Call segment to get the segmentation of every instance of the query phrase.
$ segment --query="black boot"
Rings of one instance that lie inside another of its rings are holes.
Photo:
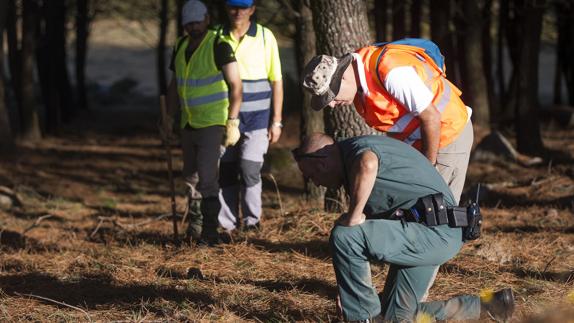
[[[505,322],[510,320],[514,311],[515,305],[513,292],[511,288],[506,288],[501,290],[494,293],[490,296],[486,297],[481,297],[481,313],[480,315],[481,319],[488,318],[488,317],[498,322]]]
[[[190,241],[198,241],[201,237],[203,217],[201,211],[201,200],[188,197],[188,201],[187,218],[188,226],[186,230],[186,238]]]
[[[203,223],[202,227],[201,238],[198,243],[202,245],[214,246],[220,243],[219,235],[217,230],[218,226],[218,216],[221,206],[220,202],[218,197],[209,197],[207,198],[203,198],[201,204],[201,212],[203,216]]]

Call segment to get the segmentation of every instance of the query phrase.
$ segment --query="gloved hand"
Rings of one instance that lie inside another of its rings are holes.
[[[236,119],[228,119],[226,125],[226,130],[223,143],[224,147],[228,147],[234,145],[239,141],[240,137],[239,127],[240,121],[237,117]]]

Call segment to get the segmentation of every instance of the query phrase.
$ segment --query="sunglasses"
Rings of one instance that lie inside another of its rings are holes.
[[[308,158],[314,159],[327,158],[328,156],[324,154],[316,153],[301,153],[299,149],[300,148],[296,148],[291,151],[294,158],[297,162],[301,160],[301,159]]]

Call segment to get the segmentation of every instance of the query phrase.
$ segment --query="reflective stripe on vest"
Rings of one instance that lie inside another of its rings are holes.
[[[225,125],[227,119],[229,102],[228,97],[228,88],[223,76],[222,72],[217,69],[214,58],[214,43],[217,37],[214,31],[208,30],[202,41],[189,60],[190,61],[186,61],[186,49],[189,43],[187,37],[182,43],[178,49],[175,59],[175,72],[179,96],[182,109],[181,126],[182,128],[188,125],[194,128],[202,128],[215,125]]]
[[[243,99],[240,110],[242,112],[249,112],[265,110],[270,108],[271,99],[272,93],[270,83],[267,79],[261,79],[259,80],[242,80],[243,86]]]
[[[429,90],[435,95],[432,102],[441,114],[441,124],[440,147],[444,147],[452,142],[464,128],[468,119],[466,107],[460,98],[461,92],[445,78],[444,74],[424,52],[416,47],[404,45],[388,45],[384,47],[371,46],[359,49],[357,53],[362,59],[369,89],[360,99],[354,99],[357,110],[369,125],[377,130],[387,132],[392,136],[416,147],[421,148],[421,141],[420,120],[385,90],[383,82],[386,75],[392,68],[402,66],[413,66]]]

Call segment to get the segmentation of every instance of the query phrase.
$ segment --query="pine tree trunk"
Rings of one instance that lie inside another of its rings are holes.
[[[75,61],[76,83],[78,102],[78,109],[83,110],[87,110],[88,108],[86,82],[86,75],[85,73],[86,67],[87,49],[89,33],[89,25],[90,23],[88,13],[90,3],[89,0],[78,0],[77,4],[76,23],[76,46]]]
[[[515,0],[518,9],[522,11],[523,15],[519,23],[521,35],[518,60],[516,67],[517,93],[515,109],[516,117],[517,148],[520,152],[528,154],[536,154],[541,152],[543,148],[537,115],[538,115],[538,78],[539,52],[541,39],[542,23],[542,19],[544,11],[545,0],[532,1],[528,0]]]
[[[490,124],[493,124],[493,117],[498,110],[497,106],[498,102],[496,95],[494,86],[493,73],[492,44],[493,40],[491,35],[492,15],[492,6],[493,0],[486,0],[482,9],[482,43],[483,71],[485,76],[489,110]]]
[[[38,9],[35,0],[23,0],[22,25],[22,41],[20,55],[21,62],[18,88],[19,90],[21,121],[21,138],[27,141],[37,141],[42,138],[42,134],[40,126],[40,120],[37,105],[35,98],[34,83],[34,57],[36,33],[36,24],[38,20]]]
[[[410,31],[409,33],[410,37],[417,38],[421,37],[421,26],[422,4],[422,0],[412,0],[410,14],[411,18],[410,22]]]
[[[4,46],[0,46],[0,149],[3,150],[12,146],[13,142],[10,119],[6,103],[5,91],[4,68]],[[3,37],[5,28],[7,23],[8,5],[8,1],[0,1],[0,44],[3,44]]]
[[[166,47],[167,26],[168,22],[168,0],[161,0],[160,18],[159,29],[159,37],[157,49],[157,60],[156,64],[158,79],[158,87],[160,95],[165,95],[167,91],[166,59],[165,51]]]
[[[184,4],[184,0],[175,0],[176,4],[176,18],[175,20],[176,24],[175,29],[177,32],[177,37],[179,37],[183,36],[182,16],[181,15],[182,9]]]
[[[458,35],[462,35],[459,39],[459,45],[460,61],[463,90],[463,101],[473,109],[473,119],[475,123],[485,129],[489,129],[490,125],[490,120],[486,79],[484,73],[483,62],[482,39],[483,33],[481,13],[480,9],[475,1],[469,1],[461,0],[457,2],[462,16],[457,16],[457,27],[459,30]]]
[[[393,31],[392,29],[393,40],[397,40],[400,39],[405,38],[406,34],[405,26],[406,16],[406,2],[403,0],[393,0],[392,5],[392,17]]]
[[[574,3],[564,1],[558,3],[558,10],[557,14],[558,26],[557,63],[557,68],[555,86],[555,101],[561,101],[562,94],[561,92],[562,76],[564,76],[568,97],[568,103],[572,106],[574,106],[574,64],[572,61],[572,57],[574,57]]]
[[[296,42],[298,70],[302,71],[306,63],[316,54],[315,41],[315,35],[313,25],[313,19],[310,7],[310,0],[295,0],[294,6],[299,14],[296,21]],[[310,105],[311,95],[306,91],[302,91],[301,132],[301,139],[315,132],[324,132],[323,111],[318,112],[313,110]],[[324,195],[324,190],[313,184],[311,180],[305,179],[305,192],[308,200],[322,200]]]
[[[317,43],[317,51],[321,53],[338,56],[351,52],[371,42],[369,31],[365,1],[361,0],[311,0],[311,6]],[[337,139],[341,139],[361,135],[373,133],[374,131],[366,125],[363,119],[358,114],[353,106],[344,106],[333,109],[326,109],[325,114],[325,127],[327,133]],[[342,193],[326,192],[325,208],[330,211],[342,211],[338,199]]]
[[[508,9],[508,0],[500,0],[499,5],[497,41],[497,53],[496,55],[497,63],[496,73],[498,89],[498,99],[497,110],[494,116],[496,116],[495,120],[498,125],[499,122],[499,117],[502,113],[506,100],[507,93],[505,77],[504,60],[504,51],[505,37],[507,25]]]
[[[20,86],[19,78],[21,73],[20,66],[21,68],[20,59],[20,41],[17,32],[19,20],[19,14],[16,7],[16,0],[8,0],[6,33],[8,46],[8,58],[10,75],[17,101],[19,102]]]
[[[57,134],[63,121],[66,122],[70,120],[74,113],[71,102],[73,97],[72,93],[67,69],[66,48],[66,16],[67,9],[65,0],[44,1],[39,16],[38,14],[37,32],[39,36],[36,46],[36,58],[43,99],[46,107],[46,132],[53,134]]]
[[[375,26],[376,42],[387,42],[387,27],[386,29],[387,23],[387,0],[374,0],[374,12]]]
[[[453,83],[459,87],[461,86],[457,62],[454,32],[450,30],[452,0],[431,0],[430,2],[431,38],[439,47],[445,58],[446,72],[448,79]]]

